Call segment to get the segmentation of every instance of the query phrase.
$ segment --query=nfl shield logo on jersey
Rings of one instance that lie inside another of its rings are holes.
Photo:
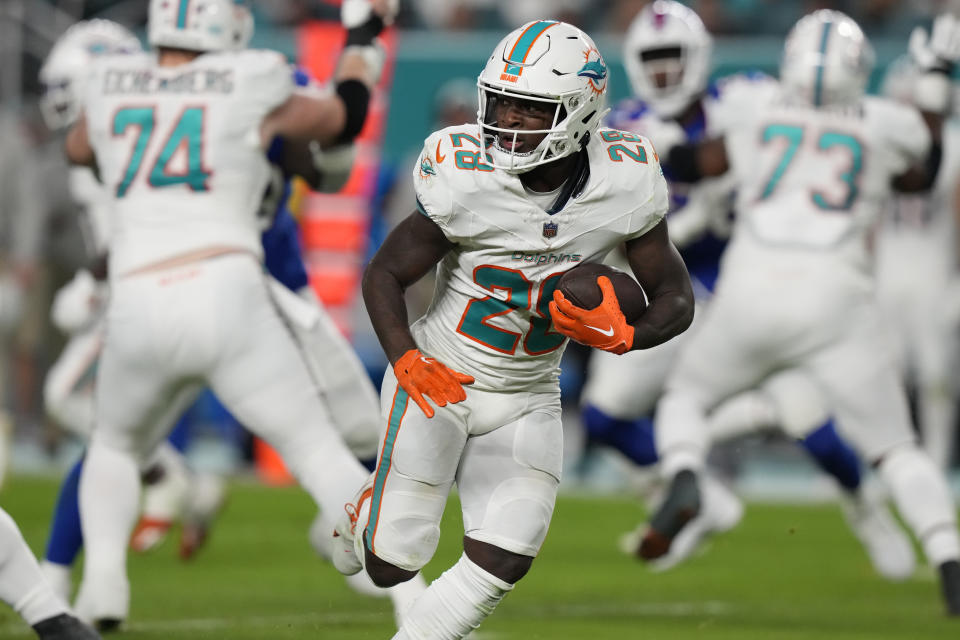
[[[552,238],[556,236],[558,232],[558,223],[544,222],[542,233],[545,238]]]

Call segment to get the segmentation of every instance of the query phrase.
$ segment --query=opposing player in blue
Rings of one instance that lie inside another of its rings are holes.
[[[727,176],[692,185],[672,178],[670,165],[664,163],[664,172],[671,184],[671,213],[667,215],[671,240],[678,246],[693,282],[698,308],[691,330],[669,342],[652,349],[616,356],[599,350],[592,353],[583,400],[583,418],[589,442],[613,446],[636,464],[647,466],[657,462],[652,415],[670,367],[698,327],[711,298],[732,223],[733,177]],[[624,61],[635,96],[618,104],[607,119],[612,127],[648,135],[661,153],[680,142],[693,142],[721,134],[740,111],[771,91],[773,80],[761,73],[737,74],[709,84],[713,41],[699,17],[689,8],[672,0],[658,0],[644,8],[632,22],[624,44]],[[798,440],[821,468],[833,476],[841,488],[843,512],[852,530],[864,545],[878,573],[890,579],[904,579],[914,572],[915,558],[908,540],[875,493],[862,486],[860,458],[836,433],[821,396],[804,375],[785,370],[756,390],[746,391],[715,408],[709,419],[715,440],[762,429],[779,428]],[[700,517],[671,545],[670,552],[651,564],[664,570],[685,558],[701,535],[730,529],[739,521],[743,509],[736,497],[706,473],[700,477],[703,507]],[[642,526],[621,541],[625,550],[636,554],[646,527]]]

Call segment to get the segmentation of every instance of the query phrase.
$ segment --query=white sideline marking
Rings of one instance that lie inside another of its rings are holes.
[[[346,611],[325,613],[287,614],[268,616],[258,616],[136,621],[125,624],[122,630],[145,632],[173,632],[212,631],[235,628],[239,626],[271,627],[283,625],[334,624],[357,622],[376,623],[392,617],[389,613]],[[606,616],[651,616],[690,617],[702,615],[725,615],[736,609],[731,603],[716,601],[692,602],[638,602],[631,604],[564,604],[560,606],[535,606],[510,609],[511,617],[525,617],[578,618],[599,615]],[[0,626],[0,637],[16,634],[27,635],[28,629],[22,622]],[[469,636],[470,640],[495,640],[503,634],[480,630]]]

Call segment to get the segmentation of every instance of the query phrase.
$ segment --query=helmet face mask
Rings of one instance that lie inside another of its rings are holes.
[[[801,18],[791,30],[786,39],[780,69],[780,78],[789,98],[795,101],[817,107],[830,106],[847,106],[857,103],[864,94],[874,63],[874,51],[858,24],[843,13],[833,10],[818,10]]]
[[[704,93],[708,81],[712,55],[712,38],[695,12],[675,0],[657,0],[644,8],[631,23],[624,42],[624,62],[633,93],[651,105],[658,115],[668,118],[677,117]]]
[[[45,122],[51,130],[63,129],[71,125],[79,115],[82,92],[93,60],[98,56],[138,52],[142,50],[139,40],[126,28],[116,23],[101,19],[76,22],[57,40],[44,62],[39,74],[42,90],[40,109]]]
[[[535,21],[515,30],[499,43],[478,80],[479,105],[478,123],[483,136],[489,165],[514,173],[519,173],[578,152],[592,132],[596,130],[603,115],[607,84],[607,67],[590,37],[572,25],[551,21]],[[517,126],[533,124],[535,128]]]
[[[236,0],[150,0],[148,23],[148,40],[152,46],[203,52],[234,50],[245,47],[252,33],[252,16],[243,2]]]

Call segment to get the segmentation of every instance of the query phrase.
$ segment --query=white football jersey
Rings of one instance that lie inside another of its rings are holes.
[[[727,137],[727,155],[738,182],[737,219],[738,244],[751,239],[764,246],[809,250],[836,255],[862,272],[870,269],[868,236],[892,191],[891,180],[919,161],[928,151],[931,137],[918,111],[886,99],[866,95],[857,107],[844,110],[818,109],[789,105],[779,97],[744,112],[740,124],[733,125]]]
[[[95,151],[103,183],[115,199],[115,227],[111,245],[110,273],[119,275],[127,271],[208,246],[230,246],[261,255],[260,228],[256,215],[269,175],[269,165],[261,145],[260,126],[265,116],[289,97],[294,87],[289,67],[282,55],[271,51],[245,51],[202,54],[189,63],[175,67],[158,67],[154,54],[105,57],[97,62],[86,94],[85,107],[90,139]]]
[[[565,337],[552,329],[548,306],[561,274],[581,262],[598,262],[621,242],[644,234],[662,219],[668,208],[667,186],[649,141],[639,135],[608,129],[598,131],[587,144],[590,174],[582,193],[551,215],[526,192],[518,176],[488,166],[477,125],[461,125],[440,130],[428,137],[413,173],[418,206],[455,245],[439,264],[436,288],[430,308],[412,329],[422,351],[476,378],[476,387],[491,390],[555,390]]]

